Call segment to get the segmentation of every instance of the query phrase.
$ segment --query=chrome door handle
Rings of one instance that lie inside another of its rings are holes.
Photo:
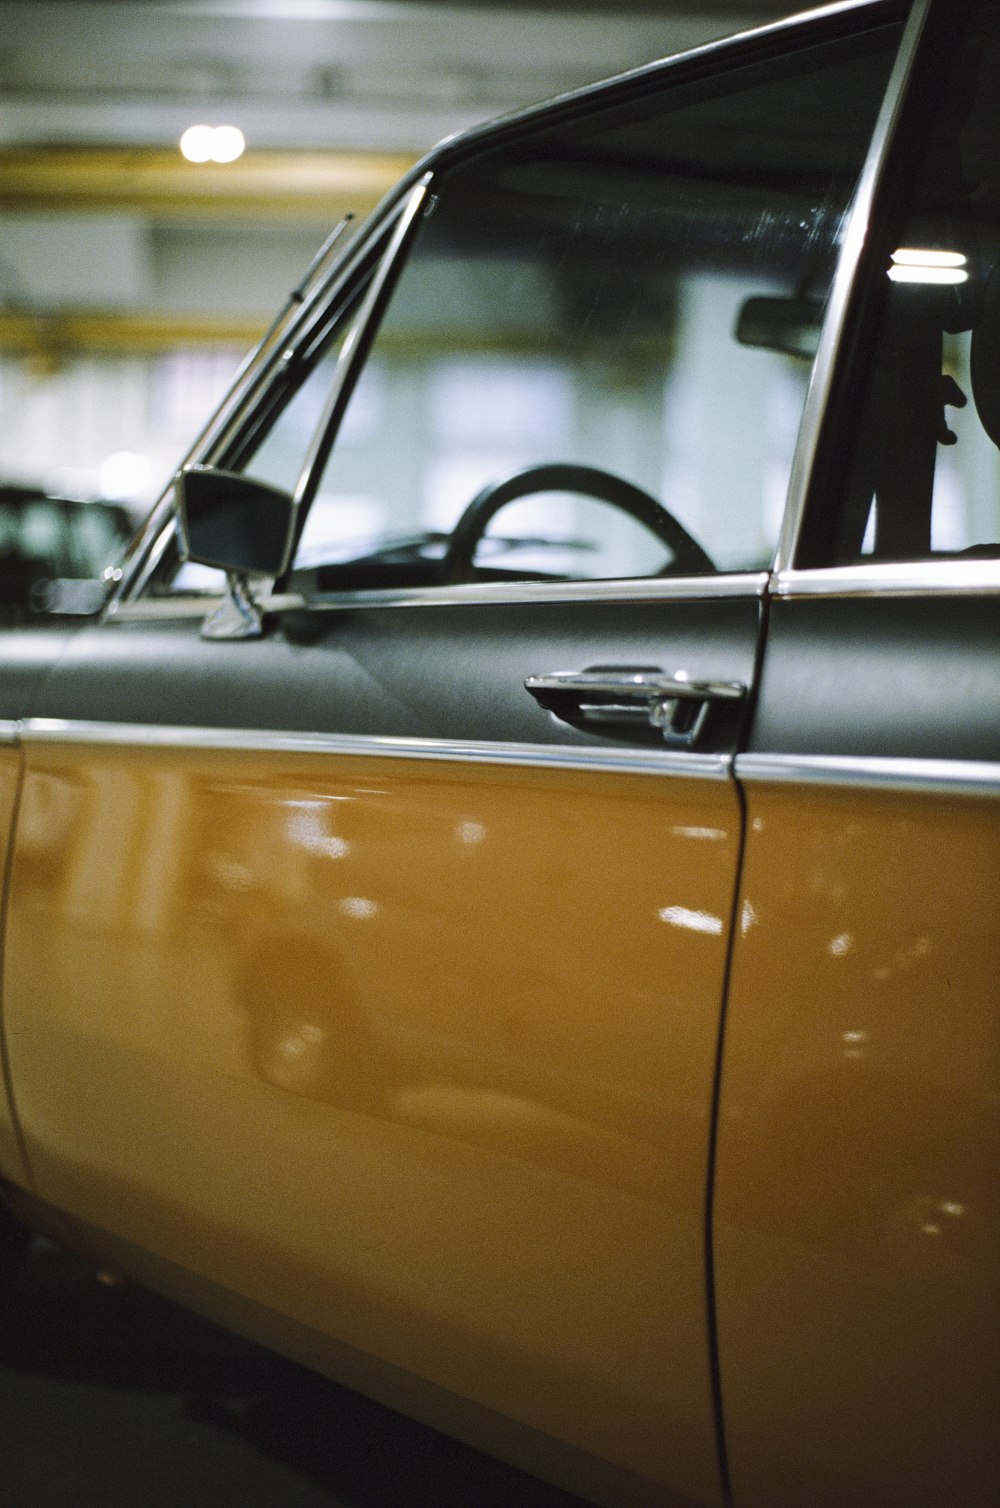
[[[580,672],[560,671],[527,677],[524,688],[560,720],[576,723],[650,726],[661,731],[665,744],[690,748],[701,734],[712,702],[741,700],[746,694],[746,686],[740,682],[692,680],[683,670],[669,675],[657,668],[597,667]]]

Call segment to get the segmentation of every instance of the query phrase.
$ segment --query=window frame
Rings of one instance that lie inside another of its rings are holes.
[[[927,10],[936,0],[843,0],[811,15],[791,17],[645,66],[447,140],[406,175],[366,223],[328,277],[317,282],[297,309],[278,319],[239,373],[233,388],[183,463],[226,467],[245,454],[250,433],[259,434],[261,405],[274,405],[291,368],[316,354],[365,281],[379,284],[379,294],[371,301],[365,291],[334,380],[335,397],[326,410],[295,493],[303,522],[311,499],[306,489],[318,481],[348,399],[408,251],[409,236],[395,234],[419,185],[432,194],[438,177],[455,166],[508,145],[546,125],[562,125],[602,107],[619,107],[672,83],[683,84],[885,26],[908,15],[858,186],[850,204],[815,365],[800,423],[777,548],[769,569],[697,575],[558,582],[488,583],[343,592],[310,598],[281,591],[288,572],[262,604],[266,609],[408,605],[471,601],[647,600],[664,597],[765,596],[770,584],[780,591],[789,574],[787,539],[798,539],[815,454],[843,333],[845,311],[859,270],[851,242],[870,215],[872,197],[891,139]],[[171,482],[122,564],[108,610],[113,615],[152,609],[156,616],[202,614],[218,597],[206,593],[148,598],[176,543]]]
[[[970,15],[978,0],[915,0],[859,188],[817,358],[813,384],[797,452],[784,528],[774,568],[771,592],[779,598],[873,595],[979,594],[1000,592],[1000,559],[951,557],[913,561],[861,561],[838,565],[805,563],[803,558],[821,535],[824,517],[837,510],[845,474],[845,439],[858,421],[857,393],[864,386],[858,372],[871,357],[874,335],[872,315],[884,276],[885,250],[893,230],[904,217],[933,122],[956,32],[955,5]]]

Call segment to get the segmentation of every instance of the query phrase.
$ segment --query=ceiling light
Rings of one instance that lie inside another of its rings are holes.
[[[180,138],[180,150],[187,160],[197,163],[213,162],[226,163],[234,161],[241,156],[245,148],[245,139],[242,132],[235,126],[227,125],[212,127],[201,123],[188,128]]]
[[[968,281],[969,275],[965,269],[903,265],[896,265],[889,269],[888,277],[895,282],[934,285],[960,285]]]
[[[222,125],[215,128],[213,132],[213,143],[212,160],[218,163],[226,163],[234,161],[241,156],[245,148],[245,138],[239,128],[231,125]]]
[[[892,266],[889,270],[889,278],[895,282],[942,285],[959,285],[968,282],[967,257],[961,253],[934,249],[914,248],[900,248],[892,254]]]
[[[893,264],[926,267],[951,268],[961,268],[967,266],[967,257],[962,253],[939,250],[912,248],[900,248],[892,254]]]
[[[213,128],[206,125],[193,125],[184,132],[180,139],[180,149],[184,157],[191,162],[203,163],[211,160],[212,148]]]

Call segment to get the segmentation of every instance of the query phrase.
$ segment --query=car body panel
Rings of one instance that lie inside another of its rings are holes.
[[[996,1175],[1000,1150],[998,975],[996,939],[1000,930],[1000,780],[992,798],[858,785],[845,788],[753,781],[748,782],[749,830],[741,896],[741,925],[728,1002],[715,1203],[715,1275],[724,1404],[735,1501],[760,1507],[856,1502],[987,1505],[996,1502],[1000,1481],[995,1410],[1000,1381],[1000,1205]]]
[[[736,1501],[773,1508],[791,1503],[990,1504],[1000,1495],[995,1403],[1000,1391],[1000,1209],[996,1173],[1000,1152],[1000,979],[996,943],[1000,930],[1000,625],[995,594],[887,594],[862,566],[849,596],[846,570],[835,594],[804,590],[772,603],[759,702],[747,752],[736,761],[747,804],[746,849],[725,1031],[714,1209],[716,1302],[728,1446]]]
[[[627,761],[636,751],[635,740],[584,732],[551,716],[525,691],[525,678],[575,665],[658,665],[667,672],[683,670],[694,680],[752,682],[761,621],[758,581],[746,577],[742,596],[713,597],[711,580],[700,583],[700,597],[671,599],[668,592],[609,599],[597,593],[513,603],[469,600],[410,609],[350,604],[270,615],[263,638],[250,646],[204,640],[199,633],[201,615],[179,612],[168,620],[116,619],[74,638],[59,666],[31,701],[32,717],[126,724],[245,729],[250,734],[281,731],[506,743],[521,740],[543,750],[598,749]],[[744,708],[720,708],[698,747],[705,752],[733,752],[742,733]],[[665,752],[651,731],[640,750]]]
[[[79,744],[29,742],[9,923],[6,1017],[18,1108],[37,1193],[55,1205],[353,1346],[705,1502],[719,1502],[702,1236],[717,1033],[739,843],[739,808],[732,782],[378,760]]]
[[[348,1347],[619,1468],[651,1500],[721,1501],[704,1234],[716,1053],[742,826],[730,762],[744,732],[745,698],[723,703],[695,752],[665,749],[660,732],[616,737],[557,721],[524,690],[527,677],[569,666],[651,664],[701,680],[752,684],[761,628],[759,577],[721,586],[641,582],[611,596],[605,583],[414,608],[331,603],[270,614],[253,646],[202,640],[198,616],[119,616],[76,637],[35,698],[21,731],[28,768],[10,915],[7,1020],[20,1114],[38,1195],[63,1211]]]
[[[17,807],[22,769],[22,752],[14,743],[14,724],[0,726],[0,861],[3,877],[3,892],[6,897],[9,847]],[[5,1042],[0,1038],[0,1064],[3,1070],[0,1085],[0,1179],[7,1179],[24,1185],[29,1182],[29,1174],[23,1156],[10,1093],[10,1081]]]

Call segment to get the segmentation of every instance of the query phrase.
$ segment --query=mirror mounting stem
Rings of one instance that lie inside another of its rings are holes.
[[[202,638],[212,640],[242,640],[261,637],[263,630],[263,613],[251,590],[246,574],[228,571],[226,575],[226,588],[224,597],[218,608],[208,615],[202,624],[201,633]]]

